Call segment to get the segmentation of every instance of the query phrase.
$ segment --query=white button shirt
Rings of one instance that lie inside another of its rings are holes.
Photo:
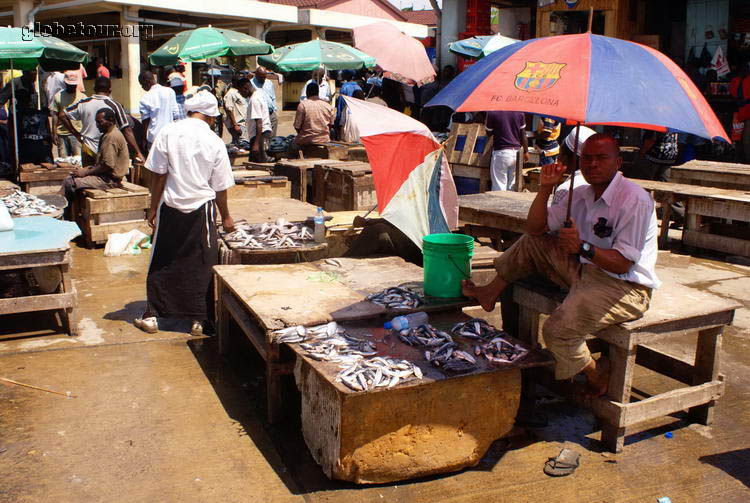
[[[214,134],[207,123],[199,119],[187,118],[164,126],[156,138],[147,158],[145,167],[156,174],[168,174],[162,199],[163,203],[184,213],[192,212],[211,200],[215,199],[215,192],[224,191],[235,184],[228,155],[223,141]]]
[[[626,179],[618,172],[600,198],[595,201],[593,188],[588,185],[574,189],[571,212],[581,239],[586,241],[599,248],[616,250],[634,264],[627,273],[619,274],[606,271],[610,276],[640,284],[647,287],[658,288],[660,282],[655,273],[655,267],[658,251],[657,241],[658,235],[654,202],[649,194],[638,185]],[[550,231],[556,231],[563,227],[567,209],[567,204],[554,204],[547,209],[547,223]],[[612,229],[609,236],[597,236],[594,227],[601,217],[606,219],[605,225]],[[592,263],[581,256],[581,263]]]
[[[180,113],[177,103],[175,92],[170,88],[165,87],[155,83],[143,96],[140,102],[140,113],[142,119],[150,119],[149,125],[146,136],[148,142],[153,143],[155,138],[160,131],[162,127],[173,122],[176,117],[179,117]]]
[[[562,200],[567,206],[567,197],[570,185],[570,181],[569,179],[564,182],[555,188],[553,195],[551,204],[559,204]],[[574,190],[579,187],[588,185],[580,170],[576,170],[573,182],[573,188]]]
[[[262,90],[259,89],[254,91],[248,102],[246,119],[247,125],[248,137],[251,141],[256,135],[256,119],[261,119],[262,129],[261,133],[272,130],[269,112],[266,99],[266,93]]]

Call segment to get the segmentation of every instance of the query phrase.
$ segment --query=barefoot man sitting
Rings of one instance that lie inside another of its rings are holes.
[[[566,298],[544,323],[543,336],[547,348],[556,358],[555,378],[561,380],[571,378],[581,372],[585,375],[592,393],[598,396],[606,395],[609,378],[609,364],[605,359],[593,360],[585,342],[585,337],[611,325],[639,318],[648,309],[652,290],[660,285],[655,273],[657,253],[657,228],[654,204],[647,192],[622,176],[619,171],[622,161],[616,141],[608,135],[595,134],[585,142],[581,158],[583,176],[589,185],[574,188],[570,226],[565,226],[567,204],[547,205],[548,199],[567,168],[560,164],[542,166],[540,189],[529,211],[525,235],[494,261],[497,275],[491,283],[480,287],[468,281],[463,282],[463,295],[477,299],[486,311],[491,311],[503,290],[510,284],[532,274],[541,274],[569,292]]]

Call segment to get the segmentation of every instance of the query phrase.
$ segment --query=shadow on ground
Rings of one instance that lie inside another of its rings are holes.
[[[750,448],[745,448],[712,455],[703,456],[698,459],[700,461],[718,468],[739,481],[750,489],[750,474],[747,468],[750,464]]]

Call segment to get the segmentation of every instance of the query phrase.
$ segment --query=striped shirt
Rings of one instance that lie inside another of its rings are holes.
[[[81,121],[82,125],[81,133],[83,137],[83,142],[94,154],[98,152],[99,142],[101,135],[96,125],[95,117],[99,110],[103,108],[109,108],[114,110],[116,126],[121,130],[129,126],[127,117],[122,106],[107,95],[95,94],[92,96],[81,100],[65,109],[68,117],[72,120]]]

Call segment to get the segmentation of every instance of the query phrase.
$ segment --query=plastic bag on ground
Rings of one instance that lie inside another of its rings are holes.
[[[125,233],[117,233],[109,234],[104,253],[105,257],[106,256],[137,255],[141,253],[141,248],[150,248],[150,237],[137,229]]]

